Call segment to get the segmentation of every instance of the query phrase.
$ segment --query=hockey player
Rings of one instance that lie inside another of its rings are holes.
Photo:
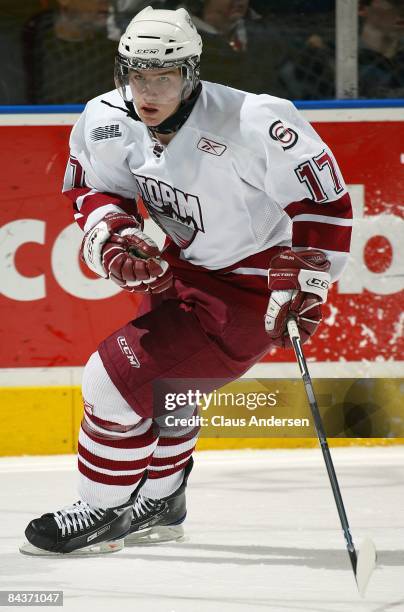
[[[336,280],[342,272],[350,244],[351,208],[349,196],[331,151],[289,101],[265,95],[255,95],[198,79],[202,42],[186,10],[155,10],[148,6],[134,18],[120,40],[115,73],[116,89],[90,101],[71,133],[71,155],[65,177],[64,192],[74,202],[75,218],[84,232],[81,253],[90,270],[127,290],[145,294],[138,317],[103,341],[87,363],[83,377],[84,414],[78,443],[79,502],[31,521],[26,530],[27,542],[21,550],[30,554],[111,552],[122,547],[122,542],[157,541],[181,538],[185,513],[185,491],[198,431],[194,428],[173,432],[161,420],[161,406],[153,407],[153,381],[198,378],[213,391],[215,379],[235,380],[257,362],[272,345],[288,346],[286,323],[289,316],[295,316],[303,339],[308,340],[318,326],[329,283]],[[163,253],[145,233],[135,202],[140,196],[150,216],[168,236]]]

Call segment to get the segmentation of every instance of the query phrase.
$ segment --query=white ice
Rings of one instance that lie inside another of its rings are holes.
[[[372,537],[378,550],[378,566],[371,580],[365,600],[361,600],[357,592],[335,506],[320,450],[223,451],[198,453],[188,489],[187,542],[128,548],[118,553],[90,558],[48,558],[23,556],[18,551],[26,524],[34,517],[75,501],[75,458],[70,456],[6,458],[0,460],[1,520],[1,590],[64,590],[64,611],[164,612],[401,612],[404,608],[404,447],[333,448],[333,456],[354,540],[357,546],[366,535]]]

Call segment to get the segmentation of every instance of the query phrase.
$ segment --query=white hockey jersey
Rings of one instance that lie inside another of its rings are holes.
[[[137,197],[141,197],[150,216],[180,249],[180,257],[190,263],[214,271],[232,266],[235,273],[263,275],[270,263],[266,261],[252,269],[235,265],[252,255],[262,253],[274,246],[291,246],[295,249],[312,247],[324,250],[332,262],[331,273],[333,281],[341,275],[349,250],[352,219],[351,203],[342,177],[332,153],[314,130],[289,101],[267,95],[256,95],[203,81],[202,92],[186,122],[166,147],[159,146],[144,124],[129,117],[117,90],[109,92],[90,101],[71,132],[71,154],[64,181],[64,193],[74,201],[76,220],[85,231],[91,228],[109,211],[118,210],[135,213]]]

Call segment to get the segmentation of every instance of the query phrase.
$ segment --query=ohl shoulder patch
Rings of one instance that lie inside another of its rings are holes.
[[[113,125],[102,126],[95,128],[90,131],[90,136],[91,140],[96,141],[105,140],[115,138],[122,136],[122,131],[121,133],[119,124],[111,124]]]

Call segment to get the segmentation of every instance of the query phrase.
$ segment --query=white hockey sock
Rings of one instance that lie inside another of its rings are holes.
[[[182,483],[184,469],[194,449],[197,439],[197,435],[190,438],[185,437],[170,438],[160,437],[149,466],[148,469],[148,478],[141,490],[143,496],[154,499],[159,499],[167,496],[176,491]]]
[[[92,506],[103,508],[118,506],[126,502],[139,482],[148,466],[158,441],[151,419],[142,419],[123,398],[110,379],[98,354],[94,353],[90,358],[85,368],[83,378],[84,416],[79,434],[78,455],[79,480],[78,489],[81,498]]]
[[[81,428],[79,436],[78,462],[79,474],[78,492],[81,498],[92,506],[103,508],[114,507],[126,502],[142,477],[149,463],[157,443],[157,438],[153,432],[151,424],[144,434],[121,437],[106,431],[104,436],[91,431],[85,426]]]

